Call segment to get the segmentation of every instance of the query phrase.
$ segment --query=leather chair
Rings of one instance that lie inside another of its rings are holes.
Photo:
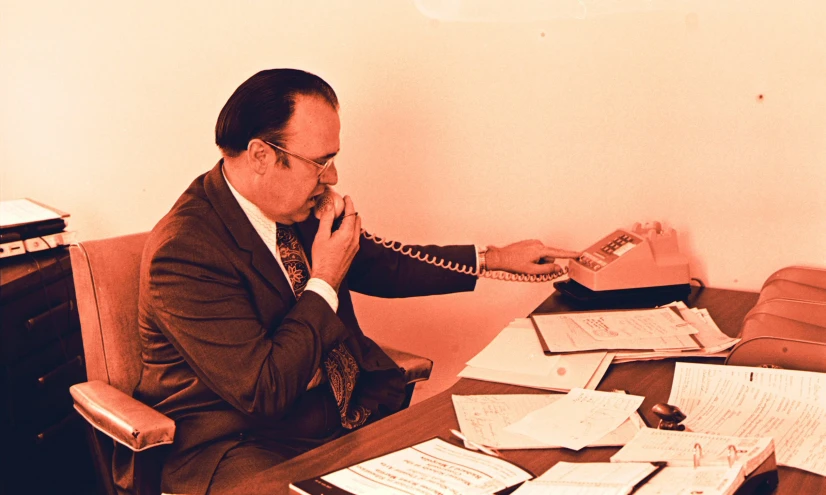
[[[70,253],[85,354],[88,381],[70,387],[75,409],[95,428],[90,430],[91,446],[101,485],[108,495],[118,494],[111,471],[114,442],[119,442],[137,452],[133,493],[159,494],[161,461],[166,446],[174,441],[174,421],[131,397],[141,373],[141,348],[138,329],[138,294],[140,261],[148,233],[130,235],[84,242],[71,246]],[[409,405],[415,383],[429,378],[433,362],[425,358],[382,346],[388,355],[404,370],[408,382],[405,408]]]

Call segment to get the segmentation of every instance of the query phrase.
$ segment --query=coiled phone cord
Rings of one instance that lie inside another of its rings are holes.
[[[361,234],[367,239],[378,245],[419,261],[457,273],[497,280],[538,283],[549,282],[569,272],[566,266],[561,273],[544,274],[540,275],[511,273],[502,271],[496,271],[478,270],[456,262],[442,259],[420,251],[413,253],[413,248],[396,241],[383,239],[362,229]]]

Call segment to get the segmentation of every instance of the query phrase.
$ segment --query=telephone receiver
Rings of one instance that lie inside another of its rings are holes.
[[[560,273],[542,275],[518,274],[505,272],[481,270],[451,261],[445,260],[420,251],[413,252],[413,248],[396,241],[383,239],[369,233],[362,228],[361,235],[376,244],[400,253],[411,258],[451,271],[464,274],[500,280],[527,282],[546,282],[568,273],[567,267]],[[325,190],[317,199],[313,212],[316,218],[320,220],[323,213],[332,208],[335,213],[335,219],[332,226],[331,231],[336,232],[344,218],[344,199],[331,186],[325,186]]]
[[[319,196],[313,209],[315,217],[320,220],[322,215],[327,209],[332,208],[335,212],[336,221],[340,224],[343,213],[345,207],[343,197],[335,191],[332,187],[326,186],[324,192]],[[334,225],[334,231],[339,225]]]

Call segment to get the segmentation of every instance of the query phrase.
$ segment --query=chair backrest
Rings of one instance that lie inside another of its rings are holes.
[[[131,395],[139,379],[141,371],[141,348],[138,323],[139,272],[142,252],[149,234],[141,233],[105,239],[88,241],[71,246],[70,253],[85,355],[88,380],[102,380],[124,392]]]

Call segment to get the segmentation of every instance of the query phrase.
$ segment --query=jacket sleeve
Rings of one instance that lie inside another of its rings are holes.
[[[348,336],[345,326],[324,300],[315,293],[308,290],[290,310],[288,301],[272,301],[283,310],[283,317],[274,318],[271,326],[266,328],[254,303],[249,283],[227,254],[220,241],[179,234],[163,239],[149,256],[149,304],[155,324],[208,387],[237,409],[250,415],[280,418],[299,395],[304,392],[320,362],[322,354]],[[202,229],[198,235],[204,237]]]
[[[359,249],[347,277],[348,284],[351,289],[368,295],[394,298],[453,293],[473,290],[477,280],[476,276],[459,273],[421,261],[384,246],[362,236]],[[453,266],[462,265],[472,270],[476,268],[476,255],[474,246],[424,246],[413,245],[405,247],[404,251],[410,250],[411,254],[423,253],[434,259],[452,262]]]

